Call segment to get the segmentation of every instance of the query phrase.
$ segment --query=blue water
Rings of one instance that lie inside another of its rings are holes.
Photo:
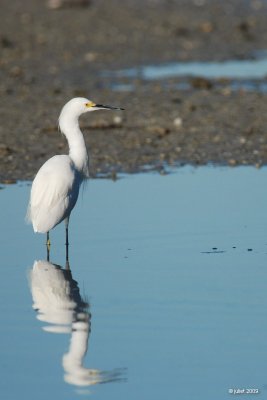
[[[70,225],[70,270],[65,271],[64,226],[60,226],[51,232],[52,245],[49,264],[47,262],[44,235],[35,235],[30,226],[23,224],[29,188],[26,184],[9,186],[0,191],[1,219],[1,307],[0,376],[1,398],[11,400],[18,398],[37,399],[74,399],[82,397],[96,399],[204,399],[229,399],[228,389],[256,388],[261,391],[260,398],[266,398],[267,332],[267,217],[266,208],[267,186],[267,169],[202,167],[197,169],[187,167],[167,176],[153,174],[126,176],[116,182],[105,180],[91,180],[73,213]]]
[[[174,62],[165,64],[153,65],[145,65],[117,71],[107,71],[102,75],[106,76],[124,78],[137,78],[147,80],[153,80],[170,78],[184,76],[199,76],[211,79],[225,78],[232,79],[261,79],[267,77],[267,58],[257,58],[259,59],[245,60],[231,60],[220,62],[211,61],[203,62],[196,61],[192,62]]]

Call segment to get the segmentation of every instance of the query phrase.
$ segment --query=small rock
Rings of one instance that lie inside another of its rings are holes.
[[[117,115],[118,116],[114,116],[113,119],[113,121],[115,125],[121,125],[122,123],[122,117]]]
[[[189,34],[189,30],[185,27],[178,27],[177,29],[176,27],[174,34],[177,36],[187,36]]]
[[[243,21],[239,23],[238,28],[241,31],[245,33],[246,33],[250,30],[250,26],[248,22],[247,21]]]
[[[0,182],[3,184],[7,184],[5,185],[11,184],[15,184],[16,182],[16,180],[14,179],[5,179]]]
[[[90,4],[90,0],[48,0],[47,4],[48,8],[52,9],[56,9],[72,7],[86,7]]]
[[[190,82],[192,87],[198,89],[211,89],[213,87],[213,83],[209,80],[205,78],[201,77],[195,77],[197,78],[192,78]]]
[[[1,36],[0,39],[0,44],[2,48],[10,48],[14,47],[13,41],[12,43],[6,36]]]
[[[215,143],[219,143],[221,139],[219,135],[217,135],[213,137],[212,141]]]
[[[221,91],[221,92],[223,96],[227,96],[231,95],[232,91],[230,87],[225,87],[227,88],[223,88]]]
[[[181,104],[182,103],[182,99],[180,98],[173,98],[171,101],[176,104]]]
[[[189,106],[188,107],[191,112],[192,112],[196,111],[197,107],[195,104],[189,104]]]
[[[157,134],[158,138],[161,138],[169,134],[170,134],[170,129],[158,126],[148,126],[147,129],[148,131],[153,133],[156,134]]]
[[[40,45],[42,45],[46,43],[46,37],[44,35],[40,34],[36,36],[36,43]]]
[[[60,87],[55,87],[52,89],[52,93],[56,95],[56,94],[60,94],[62,91]]]
[[[176,117],[173,121],[174,126],[177,127],[181,127],[183,123],[182,118],[178,117]]]
[[[235,166],[237,163],[238,162],[234,159],[230,159],[229,158],[228,163],[230,166]]]
[[[15,66],[11,68],[9,72],[10,74],[10,76],[17,78],[17,77],[21,77],[23,75],[23,71],[21,67],[17,66]]]
[[[203,23],[202,23],[199,28],[200,30],[201,31],[205,33],[209,33],[213,31],[214,29],[214,27],[212,23],[208,21],[207,21]]]
[[[3,157],[10,155],[12,152],[12,151],[8,146],[4,144],[0,144],[0,156]]]
[[[97,58],[97,54],[93,52],[87,52],[84,56],[84,60],[88,62],[94,62],[96,59]]]

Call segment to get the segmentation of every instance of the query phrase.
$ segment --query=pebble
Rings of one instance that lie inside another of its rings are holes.
[[[238,162],[234,159],[230,159],[229,158],[228,163],[230,166],[235,166],[237,163]]]
[[[85,52],[84,59],[84,60],[90,63],[95,61],[97,57],[97,54],[94,52],[87,52],[86,54]]]
[[[176,117],[173,121],[174,126],[177,127],[181,127],[183,123],[182,118],[178,117]]]
[[[161,138],[169,134],[170,133],[170,129],[164,127],[158,126],[148,126],[147,129],[148,131],[154,133],[155,135],[156,133],[158,137]]]
[[[47,5],[47,7],[54,10],[67,7],[85,7],[89,5],[90,4],[90,0],[48,0]]]
[[[9,39],[9,38],[5,36],[1,36],[0,39],[0,44],[2,48],[10,48],[14,47],[14,45],[12,41],[10,40]]]
[[[3,157],[10,155],[12,152],[11,148],[4,144],[0,144],[0,156]]]
[[[0,182],[3,184],[7,184],[5,185],[11,184],[15,184],[17,181],[14,179],[4,179]]]
[[[114,116],[113,119],[113,121],[115,125],[121,125],[122,123],[122,117],[117,115],[118,116]]]
[[[23,75],[23,71],[22,68],[21,68],[18,66],[14,66],[10,69],[9,74],[10,72],[10,76],[14,77],[18,78],[16,77],[21,77]]]
[[[205,33],[209,33],[213,31],[214,29],[214,27],[212,23],[208,21],[205,22],[200,25],[200,30]]]
[[[193,88],[200,89],[211,89],[213,87],[213,83],[209,80],[205,78],[201,77],[191,78],[191,85]]]

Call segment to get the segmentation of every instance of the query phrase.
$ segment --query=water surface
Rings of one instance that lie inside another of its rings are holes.
[[[266,77],[267,73],[267,58],[257,58],[259,59],[243,60],[230,60],[218,62],[214,61],[210,61],[202,62],[198,61],[188,62],[173,62],[164,64],[152,65],[143,65],[117,71],[105,71],[104,76],[124,78],[137,78],[147,80],[154,80],[178,77],[184,76],[199,77],[199,76],[211,79],[225,78],[232,79],[261,79]]]
[[[6,187],[0,191],[1,217],[1,317],[1,372],[0,377],[1,395],[3,399],[73,399],[82,397],[96,399],[189,399],[228,399],[230,388],[257,388],[261,391],[260,398],[266,398],[267,370],[267,217],[266,213],[267,169],[258,170],[248,167],[234,169],[202,167],[197,169],[183,168],[167,176],[153,174],[126,176],[116,182],[104,180],[93,180],[89,182],[72,216],[70,227],[70,263],[65,270],[64,237],[64,226],[57,227],[51,234],[52,245],[49,264],[47,263],[44,235],[34,235],[30,227],[23,222],[29,189],[25,184]]]

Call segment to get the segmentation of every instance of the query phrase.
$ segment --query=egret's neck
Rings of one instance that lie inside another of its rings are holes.
[[[68,142],[69,148],[69,155],[73,162],[77,170],[87,177],[89,172],[88,169],[88,155],[83,135],[79,127],[78,117],[70,116],[64,114],[60,116],[59,122],[59,126],[61,131],[66,137]]]

